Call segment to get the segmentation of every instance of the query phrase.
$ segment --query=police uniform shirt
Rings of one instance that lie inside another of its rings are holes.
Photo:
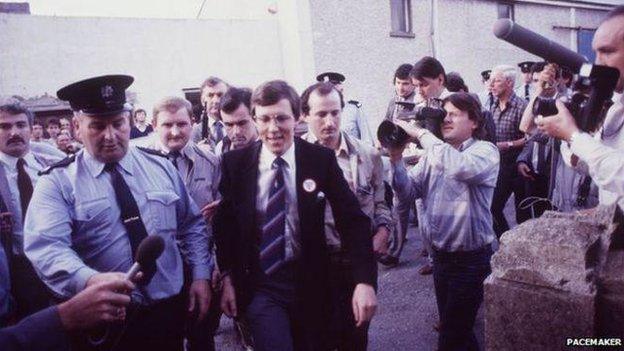
[[[58,295],[69,297],[82,290],[90,277],[99,272],[127,272],[133,263],[128,233],[120,218],[120,210],[116,200],[110,174],[104,170],[105,164],[92,157],[89,153],[81,150],[69,165],[52,169],[50,173],[41,177],[35,189],[25,224],[25,252],[42,277],[43,281]],[[178,173],[171,163],[163,157],[152,155],[131,146],[126,154],[118,163],[118,169],[136,201],[143,221],[149,235],[159,235],[165,239],[165,250],[157,261],[157,271],[150,283],[144,290],[152,301],[167,298],[179,293],[183,284],[182,255],[191,268],[193,280],[210,278],[212,266],[205,223],[196,205],[190,198]]]
[[[21,202],[17,179],[18,177],[17,164],[18,158],[0,152],[0,162],[4,168],[11,199],[3,199],[8,203],[10,200],[12,206],[13,238],[13,254],[22,254],[23,246],[23,235]],[[45,166],[38,162],[30,150],[23,158],[25,162],[25,171],[28,174],[34,188],[37,182],[38,174]]]
[[[147,147],[162,151],[168,155],[168,159],[173,162],[175,157],[175,163],[189,194],[200,209],[212,202],[220,198],[218,188],[220,177],[219,159],[207,150],[202,150],[194,143],[190,141],[179,151],[179,155],[175,156],[158,139],[152,146]],[[212,232],[211,227],[208,227],[208,233]]]

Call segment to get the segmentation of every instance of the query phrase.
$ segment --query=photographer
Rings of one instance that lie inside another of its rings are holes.
[[[425,154],[417,165],[408,172],[401,157],[405,146],[389,149],[393,172],[393,187],[398,198],[398,207],[410,206],[417,198],[423,199],[424,219],[429,225],[424,237],[433,250],[433,269],[436,298],[440,317],[439,350],[477,349],[478,345],[472,330],[476,314],[483,297],[483,281],[490,272],[491,243],[495,240],[490,209],[499,169],[499,154],[495,145],[482,140],[485,134],[485,122],[477,100],[465,93],[456,93],[445,98],[441,103],[447,113],[442,124],[443,142],[428,131],[402,121],[396,122],[414,140],[418,140],[425,150]]]
[[[558,114],[550,117],[538,117],[535,122],[539,130],[549,135],[568,142],[562,143],[561,151],[565,161],[581,173],[589,173],[599,188],[599,199],[601,204],[612,204],[624,195],[624,132],[622,128],[624,124],[624,61],[624,6],[618,6],[608,14],[597,30],[593,40],[593,47],[596,52],[596,64],[617,68],[620,73],[613,98],[613,104],[607,112],[605,120],[600,129],[593,137],[589,134],[580,130],[573,116],[561,101],[557,101]],[[619,199],[619,206],[624,209],[624,200]]]

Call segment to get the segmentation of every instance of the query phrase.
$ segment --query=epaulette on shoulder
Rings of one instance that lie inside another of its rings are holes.
[[[71,155],[49,166],[38,172],[39,177],[40,176],[49,174],[53,169],[57,168],[66,167],[68,166],[75,161],[76,158],[74,154]]]
[[[359,101],[355,100],[349,100],[347,103],[354,105],[358,108],[361,108],[362,104]]]
[[[137,149],[149,154],[158,156],[162,157],[167,158],[167,155],[164,153],[158,150],[148,148],[144,147],[137,146]]]

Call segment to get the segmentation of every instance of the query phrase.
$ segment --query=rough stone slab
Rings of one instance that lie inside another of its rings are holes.
[[[599,334],[603,336],[611,336],[624,338],[624,251],[619,250],[608,252],[605,266],[601,273],[599,281],[599,296],[597,300],[598,308],[598,326]]]
[[[600,249],[600,238],[604,228],[594,223],[576,221],[573,217],[541,218],[528,221],[502,235],[500,248],[492,258],[492,275],[497,278],[570,292],[592,293],[595,289],[595,269],[598,263],[597,256]]]
[[[586,337],[594,335],[595,293],[571,293],[514,282],[490,276],[485,280],[485,342],[486,350],[498,351],[555,350],[565,349],[566,338],[573,337]],[[592,348],[575,348],[575,350],[583,350]]]

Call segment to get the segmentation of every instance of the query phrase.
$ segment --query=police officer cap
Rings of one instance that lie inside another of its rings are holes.
[[[340,84],[344,82],[346,78],[345,77],[345,76],[339,73],[335,72],[326,72],[319,74],[315,79],[319,82],[329,82],[333,84]]]
[[[57,91],[57,95],[59,99],[69,102],[72,110],[81,112],[90,115],[111,115],[132,109],[126,102],[125,90],[132,84],[134,78],[127,75],[107,75],[87,79],[73,83],[64,87]]]
[[[491,72],[492,71],[488,69],[488,70],[483,71],[480,73],[484,81],[486,81],[490,79]]]
[[[529,61],[525,61],[518,64],[518,67],[520,67],[522,73],[529,73],[531,69],[531,68],[535,62]]]

